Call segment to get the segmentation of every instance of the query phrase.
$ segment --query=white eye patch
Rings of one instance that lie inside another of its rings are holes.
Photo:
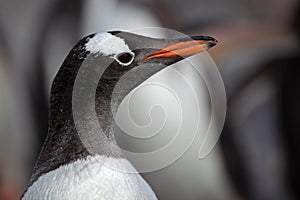
[[[104,33],[98,33],[91,38],[89,40],[85,45],[86,50],[91,52],[92,53],[96,54],[100,53],[104,55],[105,56],[109,56],[113,57],[120,54],[124,52],[128,52],[132,53],[128,46],[122,38],[118,37],[106,32],[102,32]]]

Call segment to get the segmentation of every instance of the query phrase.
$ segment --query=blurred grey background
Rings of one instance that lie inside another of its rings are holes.
[[[155,191],[161,199],[199,199],[212,200],[216,199],[283,200],[300,199],[300,189],[297,182],[300,178],[299,116],[300,110],[300,76],[299,37],[300,6],[298,0],[213,0],[209,1],[199,0],[75,0],[26,0],[0,0],[0,199],[7,200],[19,198],[29,178],[33,166],[47,132],[48,108],[48,99],[51,82],[66,55],[76,41],[86,34],[116,29],[131,29],[150,26],[170,28],[189,35],[210,35],[218,39],[219,44],[209,52],[217,65],[224,81],[227,97],[227,111],[226,122],[220,140],[212,152],[203,160],[196,160],[193,153],[198,151],[197,143],[177,162],[165,169],[144,175]],[[166,74],[165,70],[158,78],[164,79]],[[194,86],[201,91],[202,86]]]

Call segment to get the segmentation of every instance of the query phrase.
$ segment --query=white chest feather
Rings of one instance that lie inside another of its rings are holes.
[[[131,172],[135,170],[133,166],[125,159],[108,158],[100,156],[88,157],[87,159],[74,162],[74,163],[63,166],[42,176],[29,187],[22,200],[38,200],[42,199],[53,200],[61,199],[66,200],[76,200],[80,199],[91,200],[93,199],[102,200],[153,200],[157,199],[154,193],[150,187],[138,173],[129,173],[125,171]]]

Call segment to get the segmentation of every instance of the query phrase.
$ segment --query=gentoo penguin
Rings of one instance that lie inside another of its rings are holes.
[[[48,134],[33,171],[31,178],[21,199],[64,199],[68,200],[85,199],[109,200],[120,199],[131,200],[158,199],[152,189],[138,173],[129,173],[125,171],[136,171],[129,161],[125,158],[114,137],[113,127],[114,123],[113,112],[127,94],[152,75],[170,65],[187,57],[206,50],[218,43],[214,38],[207,36],[198,36],[174,39],[156,39],[119,31],[108,32],[93,34],[83,38],[76,44],[67,56],[56,76],[52,84],[50,100],[50,116]],[[84,111],[80,115],[85,123],[75,119],[74,103],[77,99],[73,99],[75,86],[80,73],[90,75],[83,75],[81,79],[82,84],[78,90],[83,92],[79,99],[86,97],[84,91],[92,90],[85,82],[94,82],[89,80],[97,78],[95,86],[94,105],[90,105],[88,101],[81,101]],[[117,95],[119,95],[117,103],[112,103],[113,92],[119,80],[130,70],[134,76],[129,76],[128,81]],[[93,111],[95,114],[102,131],[97,131],[94,123],[88,123]],[[78,125],[82,125],[79,132]],[[84,109],[89,107],[90,106],[94,109]],[[116,170],[120,168],[124,170]]]

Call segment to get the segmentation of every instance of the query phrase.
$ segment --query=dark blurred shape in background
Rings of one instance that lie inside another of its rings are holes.
[[[300,178],[300,138],[298,125],[300,124],[300,53],[299,48],[300,22],[300,3],[296,0],[213,0],[209,1],[197,0],[71,0],[65,1],[57,0],[0,0],[0,200],[18,199],[29,177],[40,148],[47,132],[48,98],[51,82],[63,59],[75,42],[88,33],[122,28],[127,29],[149,26],[160,26],[176,30],[189,35],[198,34],[215,36],[220,44],[210,52],[222,75],[226,89],[228,101],[227,119],[220,141],[222,166],[234,189],[236,199],[263,200],[287,200],[300,199],[300,189],[297,183]],[[208,192],[198,199],[225,199],[221,196],[212,195]],[[170,199],[174,199],[170,193]]]

